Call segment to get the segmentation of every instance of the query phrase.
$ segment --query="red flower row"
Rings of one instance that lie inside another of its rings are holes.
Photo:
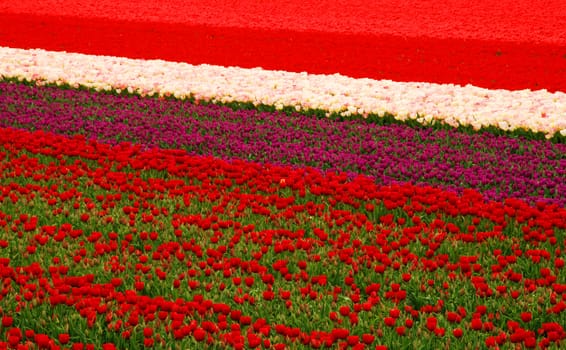
[[[27,337],[25,323],[38,330],[41,322],[20,316],[47,307],[78,315],[84,332],[101,327],[117,346],[141,339],[145,346],[160,346],[168,341],[213,343],[236,348],[251,347],[281,348],[293,343],[316,348],[324,345],[357,348],[379,344],[402,344],[404,338],[425,332],[432,342],[453,336],[471,341],[479,337],[489,347],[511,342],[544,347],[564,341],[566,334],[558,321],[566,308],[566,286],[562,281],[566,209],[542,203],[533,207],[512,198],[503,203],[485,201],[479,194],[468,190],[461,196],[434,188],[404,184],[383,187],[362,176],[351,181],[343,174],[323,174],[312,169],[297,169],[190,156],[175,150],[140,151],[138,147],[125,144],[114,147],[77,137],[71,139],[44,133],[1,129],[0,134],[0,168],[2,174],[0,224],[0,305],[1,329],[6,345],[88,343],[74,332],[47,332],[46,337]]]

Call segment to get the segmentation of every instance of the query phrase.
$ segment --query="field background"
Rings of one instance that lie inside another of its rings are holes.
[[[187,155],[184,149],[151,149],[142,141],[145,136],[156,145],[155,130],[184,129],[183,123],[163,125],[178,103],[180,110],[193,102],[162,98],[146,98],[2,82],[5,115],[16,124],[0,130],[0,347],[93,349],[190,348],[248,348],[301,349],[306,347],[398,349],[409,348],[561,348],[566,338],[565,211],[563,205],[529,204],[513,199],[486,202],[480,193],[466,187],[461,193],[407,183],[382,186],[372,178],[358,177],[350,182],[346,174],[322,173],[291,160],[289,166],[212,157],[212,142],[201,142],[204,156]],[[212,64],[383,79],[475,85],[490,88],[566,91],[566,3],[562,1],[373,1],[370,7],[363,1],[62,1],[0,0],[0,46]],[[442,140],[437,148],[424,136],[382,127],[385,139],[398,141],[374,147],[391,155],[399,148],[405,160],[416,154],[425,162],[454,150],[474,175],[487,168],[482,162],[497,164],[488,179],[527,173],[530,181],[540,172],[542,185],[565,177],[564,145],[489,134],[458,134],[432,128],[418,129]],[[241,121],[225,123],[258,131],[265,123],[267,145],[285,138],[270,133],[290,115],[211,108],[178,120],[202,122],[202,136],[214,141],[227,134],[228,146],[236,143],[224,129],[208,127],[236,115]],[[361,121],[345,133],[337,125],[312,127],[330,142],[370,128]],[[103,132],[124,130],[128,142],[110,145],[86,132],[97,129],[95,121],[107,123]],[[442,161],[430,169],[451,172],[461,160]],[[391,167],[410,173],[399,161],[391,161]],[[46,133],[48,119],[60,132]],[[306,129],[300,121],[289,123],[303,133]],[[354,159],[356,139],[346,146]],[[65,122],[76,120],[76,134]],[[241,149],[259,138],[251,135]],[[441,175],[447,181],[455,181],[452,175]],[[485,138],[487,147],[475,141]],[[494,189],[504,191],[508,183]]]

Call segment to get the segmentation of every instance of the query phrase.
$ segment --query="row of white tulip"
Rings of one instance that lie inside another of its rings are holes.
[[[558,132],[566,137],[566,92],[551,93],[545,90],[528,90],[514,91],[485,89],[469,85],[465,86],[419,82],[396,82],[388,80],[356,79],[338,74],[322,75],[266,70],[260,68],[248,69],[208,65],[195,65],[157,60],[146,60],[48,51],[37,49],[29,50],[0,47],[0,75],[6,77],[33,80],[39,84],[51,83],[90,87],[99,90],[126,90],[144,95],[156,94],[184,98],[191,95],[196,99],[217,102],[250,102],[256,105],[265,104],[281,109],[285,106],[292,106],[298,110],[319,109],[345,116],[391,113],[398,120],[414,119],[424,124],[439,121],[455,127],[459,125],[472,126],[475,130],[492,125],[507,131],[521,128],[544,133],[549,137]]]

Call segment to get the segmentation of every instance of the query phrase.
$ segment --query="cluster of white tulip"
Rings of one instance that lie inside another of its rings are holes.
[[[346,116],[390,113],[402,121],[411,119],[426,124],[438,121],[455,127],[459,125],[470,126],[477,130],[482,127],[493,126],[506,130],[525,129],[545,133],[548,138],[558,132],[566,137],[566,93],[560,91],[552,93],[545,90],[528,90],[514,91],[485,89],[469,85],[465,86],[419,82],[396,82],[388,80],[356,79],[338,74],[324,75],[267,70],[259,68],[249,69],[208,65],[196,65],[158,60],[146,60],[48,51],[37,49],[29,50],[0,47],[0,76],[37,81],[38,85],[44,83],[66,84],[104,90],[125,90],[143,95],[157,94],[179,98],[193,97],[198,100],[217,102],[250,102],[256,105],[271,105],[280,110],[287,105],[299,110],[318,109]]]

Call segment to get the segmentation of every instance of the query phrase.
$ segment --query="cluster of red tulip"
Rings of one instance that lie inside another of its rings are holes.
[[[196,348],[199,342],[231,348],[381,348],[435,347],[457,342],[494,348],[507,344],[545,348],[562,346],[566,335],[563,324],[566,307],[566,284],[563,279],[566,209],[542,203],[532,207],[521,201],[489,202],[471,189],[460,195],[430,187],[409,185],[380,186],[363,176],[350,181],[346,175],[252,163],[188,156],[179,150],[143,150],[133,145],[110,146],[78,136],[71,139],[46,133],[3,129],[0,135],[0,257],[0,346],[18,349],[175,347]]]

